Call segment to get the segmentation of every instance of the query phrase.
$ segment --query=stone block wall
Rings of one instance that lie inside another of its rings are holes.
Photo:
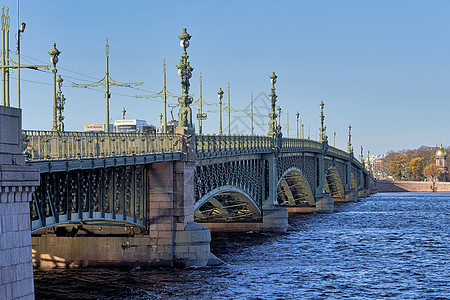
[[[25,161],[21,151],[21,109],[0,106],[0,299],[34,299],[33,271],[31,251],[31,236],[30,203],[33,190],[39,183],[39,173],[37,169],[25,166]]]
[[[433,182],[415,181],[391,181],[379,180],[376,184],[377,191],[380,192],[433,192]],[[450,192],[450,182],[435,182],[434,187],[434,192]]]
[[[8,189],[1,186],[0,193],[2,197],[0,204],[0,299],[33,299],[34,292],[33,279],[33,267],[31,261],[31,242],[30,219],[28,196],[30,189],[21,191],[14,189]],[[10,202],[4,202],[5,198],[17,198]],[[24,200],[19,198],[25,194]],[[10,197],[3,197],[6,195],[10,195]]]

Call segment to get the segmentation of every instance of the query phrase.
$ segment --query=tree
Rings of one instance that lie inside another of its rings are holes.
[[[411,180],[423,180],[424,176],[423,172],[424,170],[424,158],[422,157],[416,157],[418,158],[414,158],[409,161],[408,174]]]
[[[391,160],[388,164],[389,170],[392,175],[396,180],[400,180],[406,177],[406,172],[409,160],[406,154],[396,154]]]
[[[429,165],[425,167],[423,173],[426,178],[431,177],[431,178],[433,182],[436,181],[436,180],[441,173],[441,172],[436,164],[429,164]]]

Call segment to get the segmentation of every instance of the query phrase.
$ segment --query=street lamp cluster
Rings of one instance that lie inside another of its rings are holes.
[[[56,48],[56,43],[53,43],[53,48],[48,52],[50,56],[50,61],[53,65],[52,74],[53,72],[53,120],[52,131],[57,131],[58,129],[57,107],[58,106],[57,99],[57,93],[56,89],[57,83],[56,78],[57,71],[56,66],[59,60],[59,56],[61,52]]]
[[[219,110],[220,114],[219,119],[219,134],[222,135],[222,103],[223,95],[224,93],[221,88],[220,88],[218,92],[219,106]]]
[[[183,28],[183,32],[179,37],[180,41],[180,45],[183,49],[183,54],[179,64],[177,66],[178,70],[178,74],[181,79],[182,95],[178,99],[180,106],[178,117],[178,125],[177,130],[184,131],[188,133],[193,133],[194,129],[192,121],[192,113],[190,105],[193,101],[192,97],[189,96],[189,90],[190,84],[189,80],[192,76],[193,69],[188,61],[189,57],[186,50],[190,44],[189,39],[190,41],[191,36],[187,33],[186,28]]]
[[[180,41],[180,45],[183,49],[183,53],[181,57],[180,62],[177,66],[179,76],[182,90],[182,94],[178,99],[179,104],[178,123],[177,131],[193,134],[194,130],[192,119],[192,112],[190,106],[193,100],[189,93],[190,83],[189,81],[192,76],[193,69],[188,61],[188,57],[186,49],[189,48],[191,35],[188,34],[186,28],[182,28],[184,29],[179,37]],[[60,51],[56,47],[55,42],[52,49],[48,52],[50,56],[50,60],[53,65],[52,71],[53,75],[54,90],[53,95],[53,120],[52,131],[64,131],[63,114],[66,100],[61,90],[63,79],[59,75],[57,79],[57,71],[56,66],[59,60]],[[269,114],[269,127],[268,136],[279,139],[281,136],[281,106],[276,107],[277,98],[275,85],[277,81],[277,76],[274,71],[269,77],[272,85],[269,97],[271,104],[271,110]],[[325,117],[323,112],[324,106],[323,100],[320,104],[321,112],[320,116],[321,124],[319,131],[319,141],[327,143],[328,139],[326,133],[326,126],[324,126],[324,121]],[[224,92],[220,86],[218,93],[219,105],[219,134],[223,135],[222,118],[222,101]],[[300,115],[297,110],[296,117],[297,124],[296,133],[296,138],[304,138],[303,128],[304,126],[299,119]],[[351,144],[351,125],[348,128],[348,152],[353,156],[353,147]],[[200,111],[196,118],[200,121],[206,119],[206,115]],[[289,118],[287,121],[287,134],[289,137]],[[336,132],[333,133],[334,140],[333,144],[335,147],[335,142]],[[109,48],[107,43],[106,49],[107,57]],[[230,112],[230,103],[228,103],[228,109]],[[123,111],[123,118],[125,115],[125,108]],[[202,134],[200,125],[200,134]],[[253,124],[252,126],[252,135],[253,133]],[[56,88],[58,85],[58,93]]]
[[[63,80],[60,75],[56,78],[57,72],[56,66],[59,60],[59,56],[61,53],[56,47],[56,43],[53,43],[53,48],[48,52],[50,56],[50,62],[52,63],[53,67],[52,71],[53,75],[53,120],[52,131],[64,131],[64,125],[63,121],[64,119],[63,112],[66,99],[62,93],[61,88],[63,84]],[[57,90],[57,85],[58,87],[58,93]]]

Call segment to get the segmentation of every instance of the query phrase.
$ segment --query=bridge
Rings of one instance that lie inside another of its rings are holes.
[[[55,246],[61,254],[55,256],[71,258],[62,260],[61,264],[78,260],[65,252],[74,250],[67,248],[67,241],[73,244],[75,236],[91,245],[92,238],[103,239],[105,244],[111,246],[109,240],[121,237],[124,241],[115,245],[117,253],[124,252],[126,245],[139,245],[142,241],[130,243],[130,239],[153,241],[155,247],[166,254],[167,239],[174,234],[181,236],[187,227],[192,229],[180,245],[189,250],[188,240],[196,239],[208,251],[209,235],[199,223],[214,231],[243,231],[256,230],[282,232],[286,231],[288,222],[288,212],[332,212],[334,202],[357,201],[357,196],[364,197],[373,190],[372,177],[365,170],[363,164],[348,153],[328,145],[327,140],[320,142],[306,139],[276,138],[265,136],[250,136],[159,134],[141,134],[23,131],[24,153],[28,164],[38,168],[40,173],[40,185],[32,195],[31,212],[34,248],[37,253],[45,253]],[[44,254],[40,263],[59,264]],[[95,253],[92,248],[85,245],[78,245],[77,254],[83,253],[83,247]],[[148,260],[156,262],[161,258],[161,252]],[[122,258],[113,258],[115,265],[123,262]],[[96,261],[84,262],[92,265]]]
[[[320,136],[318,141],[283,137],[275,109],[277,98],[275,86],[277,78],[274,72],[270,77],[272,86],[269,96],[271,106],[267,135],[196,135],[190,105],[193,101],[189,94],[189,79],[193,70],[189,64],[186,51],[190,37],[185,28],[180,36],[183,53],[178,69],[181,80],[182,94],[179,98],[178,126],[175,133],[167,133],[165,123],[163,133],[154,134],[105,132],[97,133],[64,131],[62,121],[54,112],[53,131],[21,131],[21,109],[10,108],[6,100],[1,107],[0,153],[1,203],[8,208],[0,211],[3,229],[26,236],[31,230],[33,239],[22,238],[20,243],[9,245],[8,251],[15,251],[20,244],[26,251],[32,247],[33,265],[39,267],[72,267],[92,265],[122,265],[139,264],[173,266],[203,266],[216,263],[217,259],[210,252],[211,231],[255,231],[284,232],[288,229],[288,213],[332,213],[335,202],[350,202],[374,192],[374,179],[354,156],[349,125],[348,148],[346,152],[329,145],[324,122],[324,102],[320,104]],[[12,216],[1,215],[5,211],[16,212]],[[13,256],[5,265],[14,265]],[[221,88],[218,93],[221,102],[223,92]]]

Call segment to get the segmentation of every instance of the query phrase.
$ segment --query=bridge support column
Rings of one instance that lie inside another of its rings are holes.
[[[0,106],[0,299],[34,299],[34,294],[30,218],[30,201],[35,187],[39,185],[39,171],[34,168],[25,166],[24,158],[22,154],[21,121],[21,110],[15,108]]]
[[[263,224],[262,231],[269,232],[286,232],[288,227],[288,212],[286,208],[274,206],[275,207],[263,209]]]
[[[332,196],[325,193],[324,191],[325,179],[326,181],[325,174],[324,158],[323,154],[319,154],[315,156],[317,164],[316,165],[317,183],[315,190],[316,212],[321,213],[332,213],[334,209],[334,200]]]
[[[345,168],[346,166],[345,193],[345,197],[344,201],[347,202],[356,202],[358,197],[357,192],[351,188],[351,163],[349,159],[346,163]]]
[[[149,207],[150,239],[156,250],[153,260],[155,264],[164,264],[168,262],[172,265],[179,267],[200,266],[207,266],[209,258],[214,257],[210,252],[210,246],[211,236],[208,228],[194,222],[194,172],[195,162],[187,161],[179,161],[177,162],[163,162],[150,165],[149,170],[149,194],[148,199]]]
[[[274,153],[268,154],[262,157],[268,161],[268,178],[269,182],[267,186],[269,190],[267,199],[263,200],[262,210],[263,224],[262,231],[271,232],[286,232],[288,227],[288,211],[284,208],[277,205],[277,172],[276,157]]]
[[[345,193],[345,202],[357,202],[357,198],[358,198],[357,192],[351,189],[350,190],[346,190]]]
[[[361,170],[363,169],[359,170],[360,176],[360,183],[358,189],[358,196],[359,198],[363,198],[367,197],[367,193],[365,185],[365,180],[363,170]]]

